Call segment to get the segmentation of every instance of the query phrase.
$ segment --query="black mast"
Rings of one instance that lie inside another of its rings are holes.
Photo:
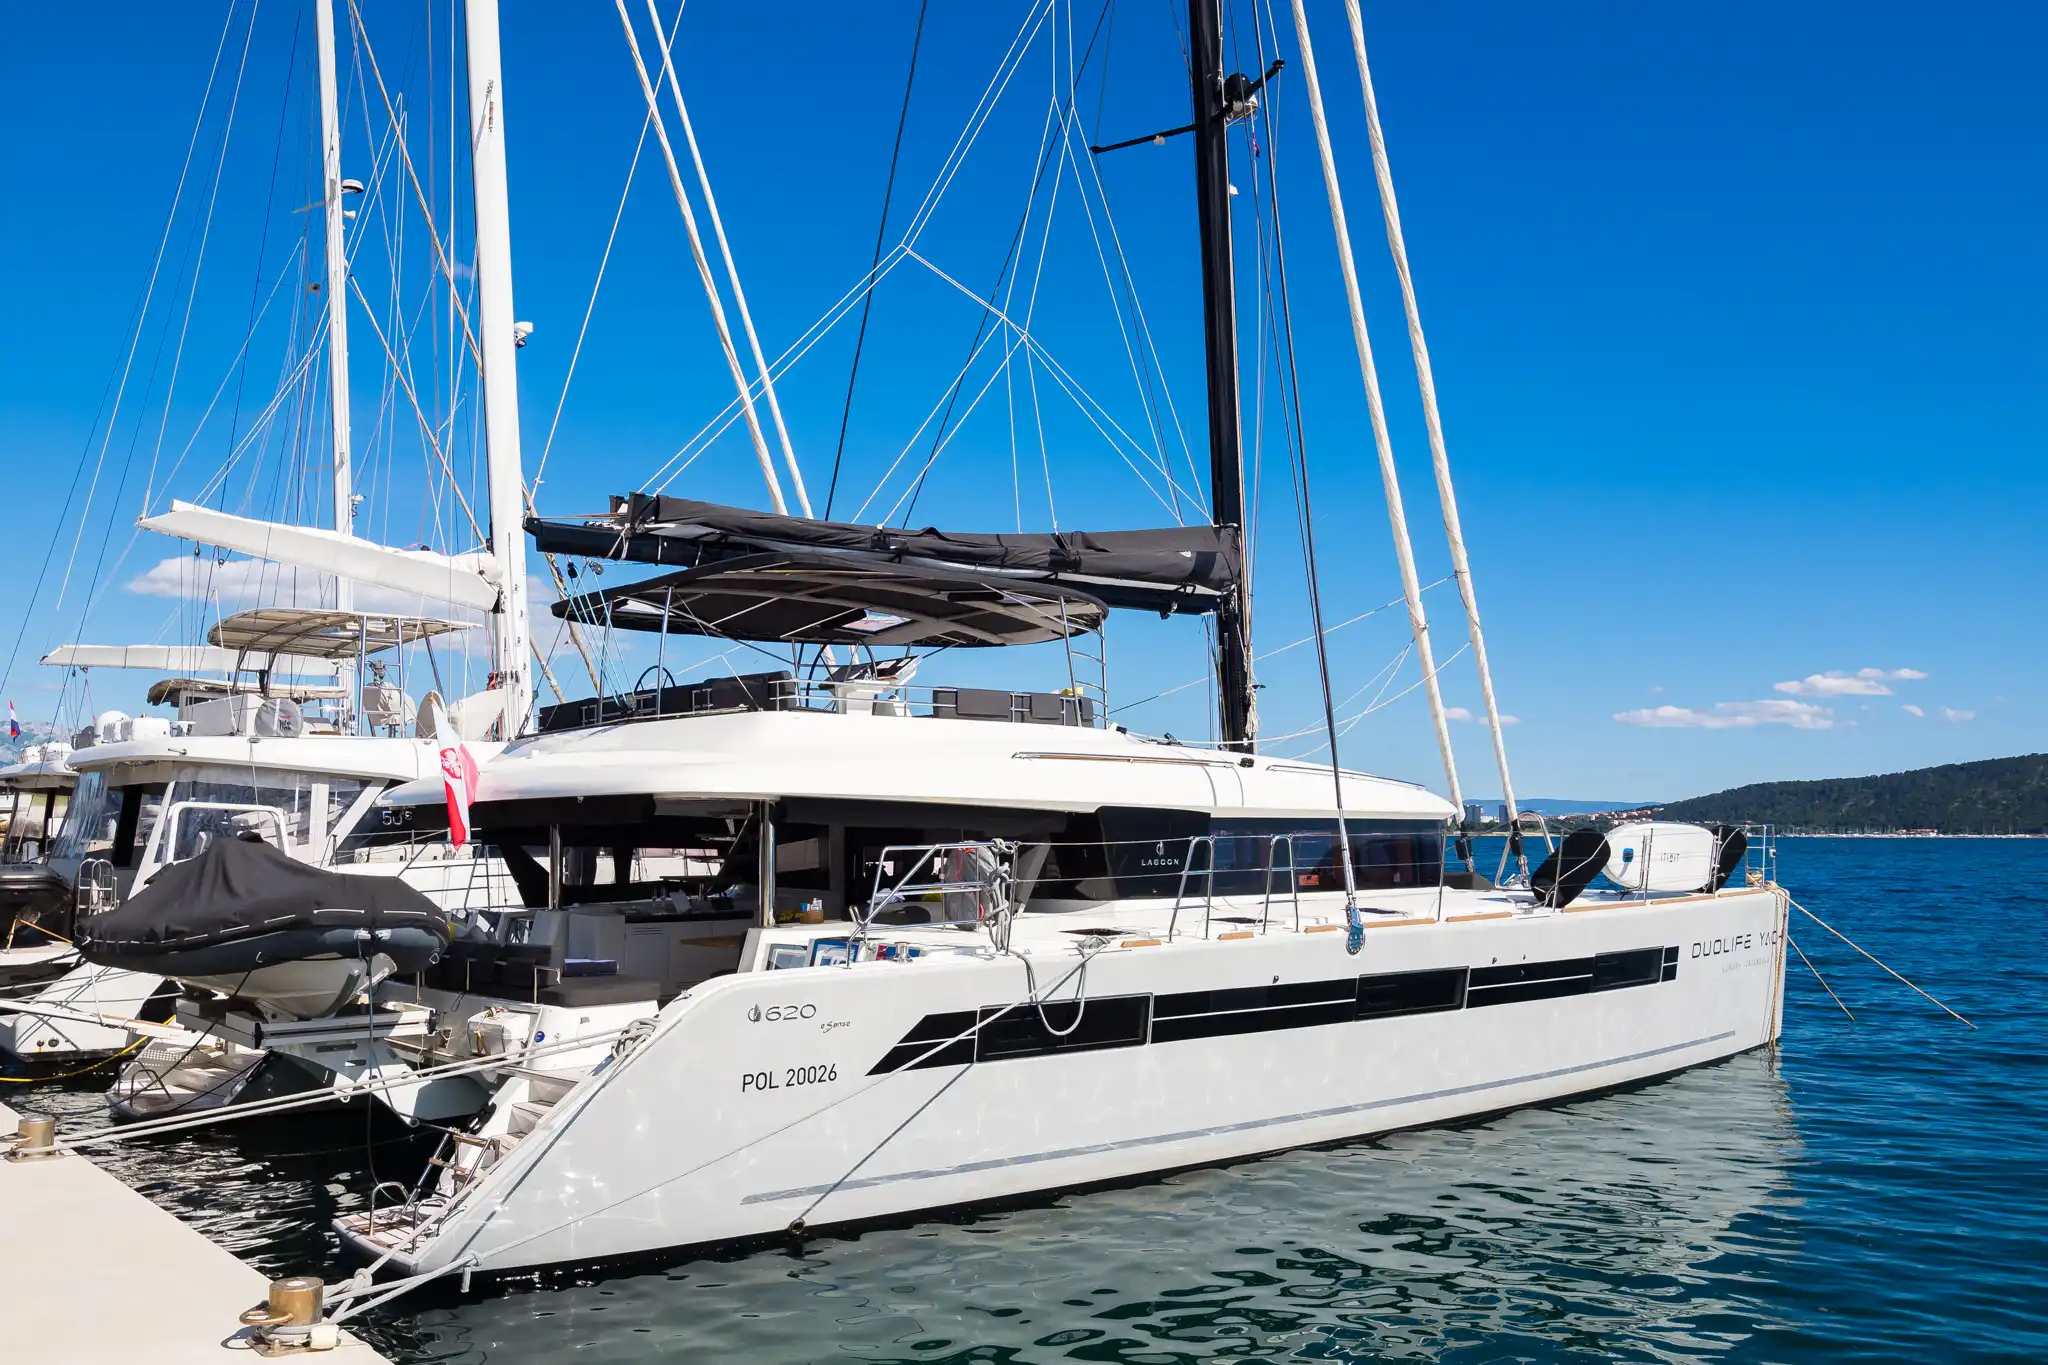
[[[1243,483],[1231,224],[1227,126],[1233,94],[1242,103],[1252,88],[1243,76],[1225,77],[1221,28],[1221,0],[1189,0],[1190,51],[1198,213],[1203,284],[1213,522],[1243,528]],[[1219,710],[1224,747],[1251,753],[1252,684],[1247,626],[1248,587],[1241,579],[1217,613]]]

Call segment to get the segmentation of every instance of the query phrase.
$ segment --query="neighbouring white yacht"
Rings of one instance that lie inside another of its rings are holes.
[[[390,787],[441,773],[443,707],[413,705],[399,682],[370,674],[376,655],[464,627],[436,620],[266,607],[228,618],[211,630],[209,648],[234,652],[241,664],[287,659],[362,668],[368,733],[349,733],[309,709],[345,693],[333,684],[293,684],[230,665],[230,684],[200,683],[156,691],[178,708],[175,718],[105,716],[88,744],[72,750],[70,759],[79,776],[68,833],[55,851],[54,866],[80,887],[82,934],[165,870],[199,856],[219,841],[254,836],[297,863],[363,876],[396,878],[451,915],[481,908],[510,893],[503,864],[479,846],[451,843],[445,806],[394,811],[377,803]],[[262,1028],[254,1026],[202,1045],[198,1035],[158,1037],[125,1067],[110,1096],[117,1112],[136,1117],[184,1106],[199,1094],[215,1105],[236,1097],[269,1046]],[[110,1050],[127,1044],[123,1009],[155,995],[168,974],[132,956],[88,962],[22,1007],[41,1010],[43,1027],[62,1033],[98,1027],[111,1035],[74,1037],[72,1051]],[[497,744],[481,740],[471,747],[487,762]],[[298,1084],[327,1080],[324,1070]],[[236,1083],[222,1083],[230,1064]]]
[[[331,607],[260,606],[217,619],[202,644],[58,647],[43,662],[71,669],[142,669],[168,674],[147,696],[171,715],[104,713],[79,738],[72,817],[50,860],[88,919],[111,911],[163,870],[199,855],[217,840],[254,835],[297,863],[362,876],[394,877],[453,916],[511,895],[502,862],[454,837],[441,810],[397,811],[376,804],[386,787],[443,772],[443,750],[458,749],[464,763],[484,762],[527,721],[532,699],[513,352],[521,336],[511,317],[501,156],[485,167],[474,220],[485,282],[473,310],[479,395],[485,448],[483,522],[454,494],[483,545],[457,554],[388,546],[356,534],[347,330],[353,277],[347,201],[366,187],[341,175],[342,139],[332,0],[316,3],[325,295],[318,319],[326,375],[313,368],[316,345],[291,374],[325,378],[332,526],[261,520],[182,500],[140,520],[141,528],[319,575],[333,596]],[[0,1044],[39,1059],[119,1050],[140,1034],[153,1040],[126,1066],[110,1097],[118,1114],[134,1116],[234,1099],[271,1047],[267,1027],[304,1021],[322,974],[314,970],[302,995],[256,1002],[254,1015],[185,1013],[166,1030],[152,1017],[191,981],[170,986],[134,953],[80,965],[0,1018]],[[356,606],[361,589],[381,590],[388,600],[446,603],[476,613],[487,637],[490,677],[482,690],[457,698],[432,650],[479,624]],[[424,445],[447,466],[447,452],[415,403]],[[282,1084],[329,1084],[335,1073],[324,1068]],[[434,247],[455,310],[453,273]],[[422,695],[420,671],[433,672],[433,689]],[[350,1003],[330,990],[337,1014]]]
[[[50,865],[50,850],[60,835],[78,776],[66,760],[70,745],[53,741],[26,746],[16,763],[0,768],[0,798],[6,802],[7,823],[0,837],[0,923],[6,926],[0,940],[0,990],[20,987],[60,973],[69,954],[71,888]]]

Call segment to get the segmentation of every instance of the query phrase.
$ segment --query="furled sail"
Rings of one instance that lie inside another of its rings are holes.
[[[497,565],[490,555],[479,553],[448,555],[426,550],[403,550],[332,530],[250,519],[175,500],[168,512],[140,519],[139,525],[145,529],[402,592],[479,610],[494,610],[499,598]]]
[[[743,556],[777,552],[899,564],[988,581],[1013,580],[1067,585],[1112,606],[1172,613],[1213,612],[1243,574],[1239,528],[1210,525],[1110,532],[964,533],[809,520],[673,497],[636,494],[614,500],[609,515],[584,522],[528,521],[528,527],[542,551],[693,568]]]
[[[42,664],[61,667],[138,669],[167,674],[230,673],[238,667],[250,671],[273,671],[295,675],[332,675],[336,667],[332,660],[285,654],[244,653],[235,649],[211,645],[167,645],[157,644],[124,646],[69,644],[56,648],[42,658]]]

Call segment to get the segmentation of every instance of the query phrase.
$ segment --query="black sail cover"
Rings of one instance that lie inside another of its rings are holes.
[[[447,937],[447,918],[432,900],[397,877],[336,874],[298,861],[266,842],[219,837],[201,854],[168,867],[116,909],[80,922],[79,946],[89,961],[97,950],[122,957],[177,952],[290,928],[357,928],[373,930],[431,927]]]
[[[733,557],[777,550],[834,553],[961,572],[1069,583],[1113,606],[1173,612],[1210,612],[1235,586],[1243,573],[1239,527],[1210,525],[1106,532],[966,533],[813,520],[660,495],[635,494],[613,500],[610,517],[586,523],[528,521],[540,550],[584,557],[694,567]]]

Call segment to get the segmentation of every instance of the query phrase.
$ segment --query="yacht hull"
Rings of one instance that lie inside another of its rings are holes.
[[[418,1270],[463,1264],[486,1274],[585,1263],[1026,1197],[1476,1116],[1630,1084],[1773,1042],[1781,1024],[1785,900],[1766,887],[1684,898],[1600,904],[1539,916],[1508,914],[1494,898],[1438,918],[1372,920],[1354,956],[1343,930],[1124,940],[1083,959],[1072,939],[1038,937],[1031,953],[1042,1019],[1020,958],[984,952],[718,978],[669,1004],[650,1038],[573,1088],[434,1219],[374,1238],[344,1219],[344,1241]]]
[[[0,1052],[25,1061],[62,1062],[114,1053],[129,1046],[134,1037],[123,1021],[150,1018],[158,1022],[168,1014],[169,1002],[161,998],[166,984],[161,976],[81,963],[22,1001],[26,1006],[50,1006],[92,1019],[25,1012],[7,1012],[0,1004]]]

